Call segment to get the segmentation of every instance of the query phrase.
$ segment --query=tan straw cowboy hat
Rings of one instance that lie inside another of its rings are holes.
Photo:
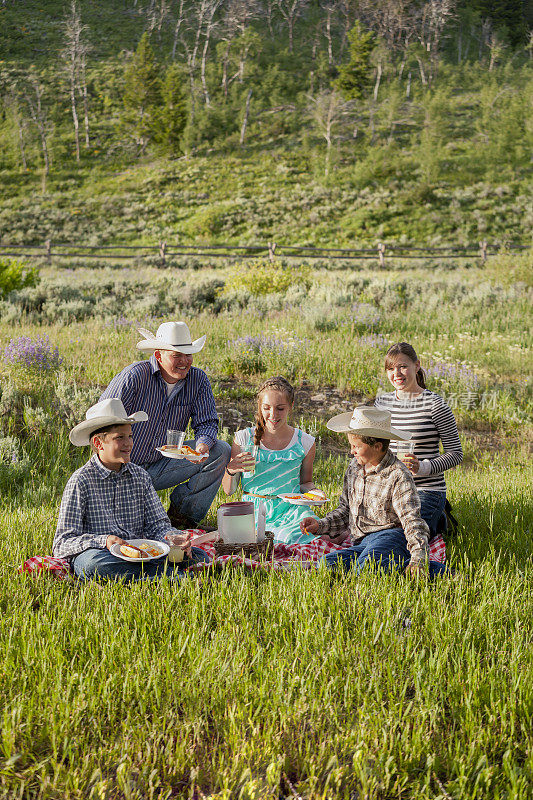
[[[106,426],[125,424],[133,424],[138,422],[147,421],[149,418],[145,411],[139,411],[129,416],[126,411],[121,400],[117,398],[109,398],[101,401],[87,410],[85,420],[78,424],[70,431],[69,438],[72,444],[78,446],[89,445],[91,436],[94,432]]]
[[[391,427],[391,415],[389,411],[383,410],[370,406],[358,406],[353,411],[340,414],[330,419],[327,423],[327,428],[336,432],[350,433],[377,438],[407,441],[411,439],[411,434]]]
[[[145,352],[153,352],[156,350],[169,350],[186,354],[193,354],[199,352],[204,346],[206,339],[205,335],[201,337],[193,342],[189,328],[184,322],[168,322],[160,325],[155,336],[149,331],[143,328],[138,329],[139,333],[144,337],[143,341],[137,343],[136,348]]]

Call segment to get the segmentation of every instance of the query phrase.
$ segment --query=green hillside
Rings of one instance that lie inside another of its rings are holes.
[[[252,0],[169,3],[162,0],[65,4],[7,0],[0,9],[0,243],[42,243],[45,239],[88,244],[131,242],[249,243],[268,240],[319,245],[375,244],[377,240],[411,243],[525,242],[531,230],[528,173],[531,144],[531,62],[521,5],[490,8],[481,2],[457,4],[431,19],[429,4],[409,3],[391,20],[392,3],[306,2],[257,3]],[[72,96],[78,124],[79,161],[76,152]]]

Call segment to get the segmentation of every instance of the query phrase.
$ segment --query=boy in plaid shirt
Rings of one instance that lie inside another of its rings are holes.
[[[405,568],[406,573],[413,575],[429,570],[431,575],[442,574],[446,568],[437,562],[428,562],[428,548],[429,528],[420,515],[420,501],[411,473],[388,449],[390,439],[407,440],[410,436],[391,427],[390,412],[367,406],[361,406],[348,413],[338,415],[328,421],[327,427],[335,432],[347,432],[353,458],[345,474],[343,490],[338,508],[328,513],[323,519],[305,518],[301,523],[301,529],[313,534],[335,536],[348,530],[353,543],[351,547],[324,556],[326,566],[345,569],[353,566],[359,573],[366,563],[377,564],[385,571]]]
[[[208,561],[209,557],[200,548],[191,548],[188,534],[176,534],[148,475],[143,468],[130,462],[132,443],[132,424],[144,422],[149,418],[143,410],[128,416],[120,399],[113,398],[103,400],[88,410],[84,421],[78,424],[69,434],[70,441],[76,446],[91,445],[93,452],[91,459],[71,476],[64,491],[53,546],[53,556],[70,559],[71,568],[79,579],[86,580],[96,577],[132,581],[154,578],[166,572],[170,578],[175,578],[193,561]],[[170,563],[163,557],[148,561],[128,562],[113,554],[110,549],[115,545],[127,545],[129,540],[136,538],[170,542],[184,550],[186,559],[178,565]]]

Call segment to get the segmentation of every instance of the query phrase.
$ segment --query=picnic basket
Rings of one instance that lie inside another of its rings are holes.
[[[260,542],[245,544],[224,543],[221,539],[217,540],[214,544],[215,550],[215,557],[228,556],[241,556],[245,558],[256,560],[265,560],[269,558],[273,555],[274,543],[274,535],[271,531],[266,531],[264,540]]]

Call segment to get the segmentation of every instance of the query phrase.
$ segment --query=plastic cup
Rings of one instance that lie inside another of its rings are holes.
[[[254,459],[254,463],[251,467],[246,470],[246,474],[254,474],[255,472],[256,464],[255,464],[259,447],[258,445],[253,444],[246,447],[246,452],[251,454]]]
[[[397,445],[396,454],[398,459],[404,463],[406,463],[406,458],[405,460],[406,455],[411,454],[412,450],[412,443],[408,441],[398,441]]]
[[[168,429],[167,432],[167,439],[166,443],[168,447],[181,448],[183,444],[185,437],[185,432],[176,430],[172,430]]]

